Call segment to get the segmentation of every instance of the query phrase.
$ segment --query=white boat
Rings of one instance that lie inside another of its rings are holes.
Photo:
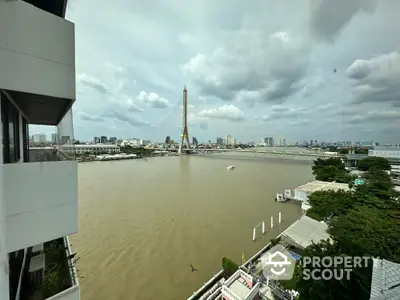
[[[228,165],[227,170],[232,170],[236,167],[233,165],[229,166]]]

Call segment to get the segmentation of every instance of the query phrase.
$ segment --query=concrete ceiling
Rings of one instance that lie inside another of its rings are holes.
[[[67,0],[22,0],[33,5],[41,9],[58,16],[64,18],[65,18],[65,14],[66,10]]]
[[[29,124],[46,125],[58,125],[59,123],[71,107],[73,103],[73,101],[69,99],[56,98],[52,97],[39,95],[20,92],[12,91],[6,91],[11,97],[27,118]]]

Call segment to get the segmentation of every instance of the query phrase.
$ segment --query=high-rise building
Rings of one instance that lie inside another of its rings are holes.
[[[140,140],[140,146],[146,146],[152,142],[149,140]]]
[[[33,142],[36,143],[45,143],[47,140],[47,136],[44,134],[34,134],[32,137]]]
[[[106,136],[101,136],[100,139],[100,143],[105,144],[109,141],[108,140]]]
[[[192,141],[193,146],[197,148],[198,144],[197,138],[195,136],[194,138],[193,136]]]
[[[53,144],[57,144],[58,142],[58,134],[57,133],[53,133],[51,136],[51,141]]]
[[[74,152],[69,145],[55,148],[51,150],[35,147],[29,148],[29,125],[45,125],[54,127],[59,137],[67,136],[70,144],[74,140],[73,129],[72,107],[76,97],[74,24],[65,19],[66,0],[54,1],[28,0],[30,1],[0,1],[0,25],[10,30],[0,30],[0,114],[1,122],[0,139],[2,143],[0,150],[0,300],[31,299],[41,299],[76,300],[80,299],[80,290],[74,258],[68,236],[78,232],[78,214],[77,163],[74,159]],[[50,287],[51,295],[42,293],[49,278],[56,278],[56,284]],[[39,142],[45,141],[44,135],[34,135],[34,139]]]
[[[94,137],[93,140],[94,143],[96,144],[100,143],[100,137]]]
[[[117,138],[115,137],[110,137],[109,139],[109,143],[114,144],[118,143],[117,142]]]
[[[236,138],[232,137],[234,136],[228,135],[226,140],[226,144],[228,145],[235,146],[236,144]]]
[[[224,139],[221,137],[217,137],[217,140],[216,141],[218,146],[224,146],[225,144]]]

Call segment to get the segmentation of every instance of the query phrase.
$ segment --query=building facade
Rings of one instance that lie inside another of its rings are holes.
[[[368,156],[377,157],[381,157],[387,159],[391,165],[400,165],[400,147],[393,147],[375,146],[374,148],[369,150],[368,152]]]
[[[35,143],[46,143],[47,141],[47,136],[44,134],[34,134],[32,137],[32,141]]]
[[[68,236],[78,231],[77,174],[77,162],[74,157],[62,152],[57,146],[50,150],[39,152],[31,159],[29,144],[29,124],[54,126],[59,137],[69,137],[68,142],[73,141],[72,106],[76,98],[75,85],[75,51],[74,24],[65,19],[66,1],[41,1],[37,0],[15,1],[0,0],[0,28],[7,28],[0,31],[0,109],[1,113],[0,138],[4,143],[0,146],[0,300],[48,299],[73,300],[81,299],[79,284]],[[49,277],[58,278],[59,288],[51,289],[49,285]],[[51,256],[54,262],[50,266]]]
[[[116,145],[108,144],[105,145],[101,144],[96,144],[94,145],[74,145],[73,148],[76,154],[81,154],[88,153],[92,154],[109,153],[109,154],[120,153],[120,147]]]
[[[226,139],[226,144],[228,145],[235,146],[236,144],[236,138],[232,137],[234,136],[228,135]]]

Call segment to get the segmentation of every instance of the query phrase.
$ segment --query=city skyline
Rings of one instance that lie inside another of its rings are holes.
[[[400,3],[395,1],[378,1],[375,6],[368,6],[372,1],[351,1],[355,5],[335,3],[335,14],[330,14],[332,2],[324,0],[317,9],[309,8],[314,1],[298,1],[294,3],[255,0],[251,2],[236,1],[232,6],[226,1],[210,2],[194,1],[190,13],[178,2],[165,3],[162,10],[154,10],[152,4],[137,5],[119,0],[112,3],[88,1],[70,1],[66,17],[76,23],[77,99],[74,109],[75,135],[78,140],[87,140],[101,131],[108,136],[139,136],[159,141],[169,135],[178,140],[181,129],[182,87],[186,84],[189,92],[188,105],[189,132],[201,141],[231,133],[239,140],[257,140],[267,133],[278,133],[290,140],[318,139],[345,140],[380,140],[383,144],[398,139],[397,129],[400,125],[399,99],[400,73],[400,57],[395,14],[400,8]],[[95,4],[99,13],[88,20],[85,12]]]

